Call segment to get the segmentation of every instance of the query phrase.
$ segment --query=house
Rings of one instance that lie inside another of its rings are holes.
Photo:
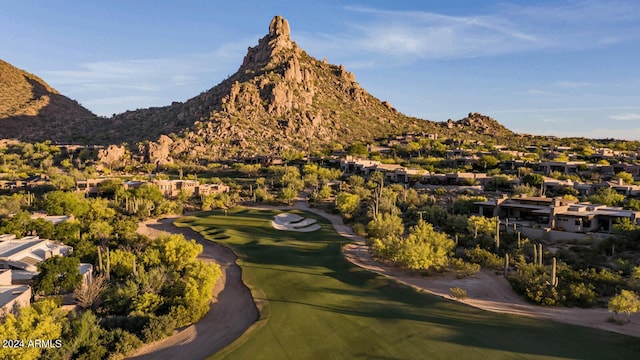
[[[445,185],[454,185],[459,186],[480,184],[478,185],[485,186],[491,179],[491,177],[484,173],[479,173],[460,172],[456,173],[436,174],[431,174],[429,177],[429,182],[433,184]]]
[[[369,160],[365,159],[358,159],[351,156],[348,156],[340,160],[340,169],[344,172],[350,174],[357,174],[368,175],[370,169],[382,163],[378,161]]]
[[[66,256],[72,253],[73,249],[72,247],[47,239],[41,239],[37,236],[29,236],[18,239],[13,235],[0,235],[0,269],[17,269],[32,272],[34,276],[37,271],[37,264],[53,256],[60,255]]]
[[[616,221],[622,218],[627,218],[636,223],[640,223],[640,211],[625,210],[619,207],[612,207],[584,202],[580,203],[562,198],[530,197],[518,197],[510,198],[505,197],[498,199],[493,199],[473,203],[479,207],[479,215],[514,219],[518,221],[533,221],[545,226],[550,229],[576,233],[601,232],[611,232]]]
[[[12,191],[10,192],[26,191],[30,190],[36,187],[45,185],[49,183],[49,179],[46,175],[42,175],[36,174],[25,179],[17,180],[12,180],[4,182],[3,188]]]
[[[139,188],[143,185],[148,183],[145,181],[133,180],[129,180],[131,181],[125,181],[123,184],[124,190],[135,189]]]
[[[13,312],[16,308],[23,307],[29,307],[32,293],[31,291],[31,287],[26,285],[12,285],[12,269],[0,269],[0,317],[2,317],[6,314]]]
[[[625,210],[619,207],[608,207],[604,205],[585,203],[580,203],[576,204],[572,204],[566,207],[560,207],[552,210],[550,221],[550,228],[570,232],[584,233],[600,231],[603,232],[611,232],[614,224],[618,219],[627,218],[636,223],[640,218],[640,211],[635,211]]]
[[[157,186],[166,198],[173,198],[177,197],[180,192],[183,191],[189,194],[193,194],[198,184],[197,180],[154,180],[153,184]]]
[[[626,196],[636,196],[640,195],[640,186],[631,184],[625,184],[621,178],[616,182],[607,182],[608,186],[617,192]]]
[[[570,161],[566,162],[558,161],[550,161],[548,162],[541,162],[536,165],[535,171],[544,175],[548,175],[552,172],[559,172],[565,174],[577,174],[581,168],[586,167],[586,162],[582,161]]]
[[[229,186],[222,184],[198,184],[195,189],[195,196],[206,196],[208,195],[229,192],[230,188]]]
[[[80,192],[91,195],[99,194],[99,185],[103,182],[109,179],[105,178],[97,178],[99,179],[76,180],[76,192]]]
[[[551,206],[554,200],[553,198],[541,197],[532,197],[524,196],[509,198],[505,194],[502,198],[476,202],[474,204],[479,207],[479,214],[484,216],[493,217],[497,216],[503,218],[508,218],[512,219],[534,221],[538,223],[547,223],[551,212]],[[564,202],[569,202],[563,199]]]

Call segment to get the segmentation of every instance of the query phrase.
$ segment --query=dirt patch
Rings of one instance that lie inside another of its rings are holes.
[[[343,246],[343,252],[346,258],[355,265],[380,274],[438,296],[457,301],[488,311],[534,317],[558,322],[590,327],[640,337],[640,322],[634,315],[631,322],[621,326],[606,321],[613,314],[602,308],[591,309],[537,306],[527,302],[513,290],[505,277],[490,270],[483,270],[471,277],[461,279],[457,279],[453,273],[449,273],[425,277],[412,272],[379,262],[372,258],[368,248],[363,242],[360,241]],[[467,291],[467,299],[458,299],[451,296],[450,287],[462,288]]]

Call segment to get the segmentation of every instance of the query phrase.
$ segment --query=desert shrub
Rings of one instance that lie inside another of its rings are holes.
[[[481,266],[497,270],[501,270],[503,267],[503,261],[498,255],[491,252],[478,246],[474,248],[470,249],[465,249],[465,255],[470,262],[481,265]]]
[[[457,299],[463,299],[467,298],[467,291],[464,289],[456,287],[451,287],[450,290],[452,296]]]
[[[459,278],[469,277],[477,273],[481,268],[479,264],[466,262],[462,259],[458,258],[451,258],[449,263],[456,275],[456,278],[461,279]]]
[[[143,343],[138,337],[133,334],[122,329],[115,329],[106,333],[106,339],[108,351],[110,358],[118,358],[123,357],[134,350],[140,347]]]
[[[366,236],[366,230],[363,224],[359,223],[355,223],[352,228],[353,231],[356,235],[361,236]]]
[[[527,300],[537,304],[548,306],[553,306],[559,303],[562,299],[556,287],[550,286],[550,275],[546,272],[544,267],[540,267],[535,265],[524,264],[519,267],[517,271],[512,273],[507,277],[515,291],[520,294],[524,295]]]
[[[447,194],[447,190],[443,187],[439,187],[433,190],[434,195],[441,196],[445,195]]]
[[[621,288],[625,286],[625,282],[622,276],[619,275],[605,269],[598,271],[592,268],[580,271],[580,275],[585,281],[593,285],[596,293],[600,296],[612,296],[618,293]]]
[[[566,302],[568,304],[574,305],[582,307],[591,307],[594,303],[596,299],[596,294],[593,285],[589,284],[581,283],[571,283],[565,288],[563,288],[565,296]]]
[[[149,322],[149,317],[145,316],[140,316],[136,315],[132,316],[122,316],[118,315],[116,316],[109,316],[102,318],[101,325],[103,328],[109,331],[113,331],[116,329],[121,329],[139,336],[143,335],[142,334],[142,330],[146,327]]]
[[[142,335],[145,342],[151,342],[159,340],[172,334],[174,329],[176,326],[176,321],[171,316],[166,315],[152,318],[142,331]]]

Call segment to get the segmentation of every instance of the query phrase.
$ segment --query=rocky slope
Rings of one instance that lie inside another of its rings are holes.
[[[95,115],[75,101],[61,95],[41,79],[34,75],[19,69],[0,59],[0,138],[14,138],[25,141],[38,141],[48,139],[60,142],[81,141],[83,137],[91,133],[98,119]]]
[[[357,141],[369,142],[374,139],[402,133],[438,133],[439,138],[450,137],[476,138],[486,136],[511,136],[511,132],[489,117],[474,113],[459,121],[435,122],[404,116],[389,103],[375,98],[359,85],[353,74],[340,65],[335,65],[313,58],[291,40],[289,22],[277,15],[270,23],[268,34],[250,48],[237,72],[214,87],[183,103],[176,102],[169,106],[124,112],[109,119],[99,119],[75,102],[60,95],[38,78],[2,63],[9,71],[2,70],[2,94],[11,94],[11,105],[0,108],[0,137],[17,137],[24,140],[86,141],[103,144],[118,144],[126,142],[153,163],[166,163],[178,159],[204,161],[266,155],[278,156],[290,150],[307,152],[322,149],[336,143],[347,145]]]
[[[206,154],[213,158],[226,158],[267,154],[276,155],[290,148],[299,149],[318,148],[333,142],[346,144],[355,141],[366,141],[391,133],[435,129],[437,125],[402,115],[389,104],[376,99],[359,86],[353,74],[338,66],[313,58],[291,41],[288,21],[278,16],[271,21],[268,35],[259,40],[257,46],[250,48],[242,64],[236,73],[208,91],[183,103],[176,103],[167,107],[127,112],[113,118],[112,131],[104,131],[112,139],[125,140],[132,144],[143,139],[138,134],[144,134],[146,139],[159,139],[147,148],[158,155],[150,155],[155,161],[167,154],[182,157],[202,156]],[[128,138],[122,139],[119,130],[124,127],[131,128]]]

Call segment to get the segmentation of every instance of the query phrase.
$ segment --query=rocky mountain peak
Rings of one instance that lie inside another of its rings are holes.
[[[277,15],[272,20],[269,26],[269,36],[273,38],[279,37],[281,36],[287,39],[291,38],[290,37],[290,30],[288,21],[281,16]]]
[[[269,26],[269,33],[264,37],[260,39],[257,46],[249,48],[240,70],[253,71],[262,67],[266,64],[273,61],[281,61],[289,52],[295,46],[290,38],[290,29],[288,21],[280,16],[275,16],[272,20]]]

